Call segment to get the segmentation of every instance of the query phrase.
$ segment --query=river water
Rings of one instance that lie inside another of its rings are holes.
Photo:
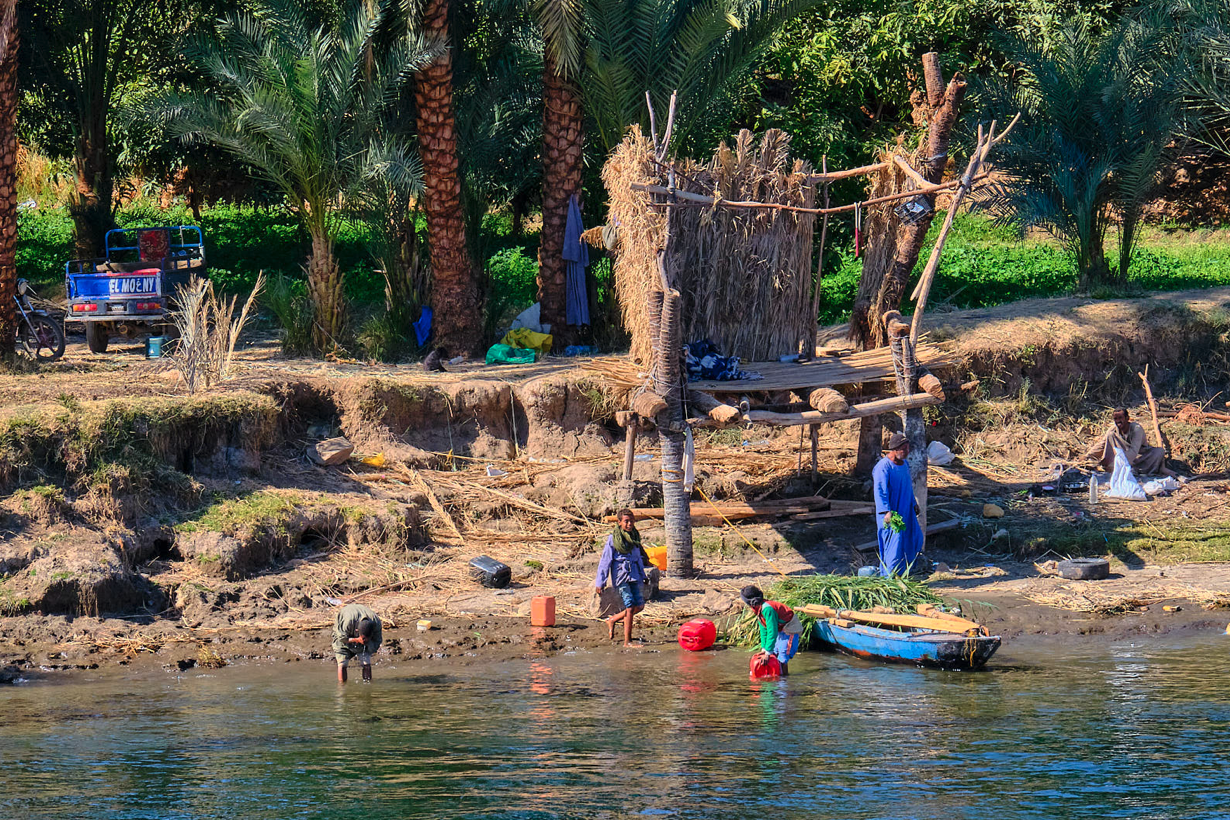
[[[375,684],[337,686],[330,663],[296,663],[122,677],[115,672],[0,688],[0,816],[99,818],[609,818],[613,817],[1001,820],[1032,818],[1160,818],[1180,820],[1230,818],[1230,637],[1143,638],[1133,643],[1007,646],[983,673],[952,673],[871,664],[829,654],[803,653],[785,681],[753,685],[746,677],[748,654],[735,650],[690,654],[669,646],[660,651],[592,652],[421,672],[378,660]]]

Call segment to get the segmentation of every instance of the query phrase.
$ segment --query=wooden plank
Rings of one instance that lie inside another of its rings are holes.
[[[818,618],[838,618],[854,622],[875,626],[892,626],[916,629],[928,629],[943,632],[965,632],[971,630],[980,631],[981,627],[975,622],[954,616],[938,617],[929,617],[920,615],[864,612],[845,610],[837,611],[824,605],[806,605],[795,609],[800,612]]]
[[[760,516],[794,514],[829,508],[831,502],[827,499],[819,496],[794,499],[784,499],[751,503],[729,503],[713,504],[698,502],[690,505],[693,515],[701,515],[715,517],[723,515],[733,519]],[[664,516],[664,508],[636,508],[631,510],[637,518],[660,519]],[[605,516],[603,522],[614,523],[615,516]]]
[[[891,397],[853,406],[845,413],[822,413],[815,411],[796,413],[780,413],[769,411],[748,411],[745,415],[745,419],[752,423],[780,426],[795,426],[828,423],[939,404],[939,399],[927,393],[919,393],[904,397]]]
[[[752,391],[794,390],[860,383],[893,377],[891,352],[887,347],[839,356],[822,356],[805,363],[751,362],[742,366],[745,370],[759,374],[762,379],[723,381],[708,380],[689,382],[689,390],[717,394],[740,394]],[[920,366],[938,371],[955,360],[948,351],[936,345],[921,343],[916,346],[916,358]]]
[[[844,507],[825,511],[801,513],[792,516],[792,520],[799,521],[810,521],[831,518],[875,514],[875,504],[866,504],[858,507]]]

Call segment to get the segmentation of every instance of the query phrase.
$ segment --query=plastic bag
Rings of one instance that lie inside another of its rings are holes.
[[[685,433],[685,447],[682,461],[682,465],[684,473],[683,479],[685,492],[690,496],[693,490],[695,481],[694,473],[695,463],[695,457],[694,440],[690,426]]]
[[[956,458],[948,446],[937,440],[929,443],[926,451],[927,461],[929,465],[940,466],[945,466],[952,463]]]
[[[551,335],[540,333],[524,328],[512,329],[501,339],[501,343],[510,347],[524,349],[531,349],[541,355],[548,355],[551,351],[553,339]]]
[[[1152,480],[1144,484],[1143,490],[1150,496],[1152,496],[1174,491],[1179,489],[1182,485],[1173,477],[1167,476],[1160,479]]]
[[[491,346],[486,355],[486,364],[529,364],[535,361],[535,351],[528,349],[517,349],[504,344],[496,344]]]
[[[1115,448],[1114,464],[1108,488],[1104,494],[1108,497],[1132,500],[1147,500],[1147,495],[1139,481],[1134,475],[1122,449]]]

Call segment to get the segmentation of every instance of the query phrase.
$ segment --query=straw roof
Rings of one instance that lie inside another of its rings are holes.
[[[672,286],[681,292],[684,340],[710,339],[725,354],[752,360],[771,360],[796,351],[811,331],[812,238],[815,215],[776,211],[712,207],[654,207],[655,195],[631,189],[634,183],[666,185],[666,169],[654,162],[653,143],[634,126],[603,169],[616,236],[614,271],[616,288],[625,323],[632,336],[632,356],[644,362],[650,359],[651,345],[646,307],[647,293],[662,289],[656,254],[663,247],[669,217],[670,249],[664,263]],[[708,163],[676,160],[676,188],[728,200],[754,200],[814,208],[817,187],[809,178],[811,166],[789,156],[789,135],[772,128],[757,143],[750,131],[740,131],[732,147],[722,144]]]

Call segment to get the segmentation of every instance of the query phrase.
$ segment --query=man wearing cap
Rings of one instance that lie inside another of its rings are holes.
[[[351,603],[339,610],[336,616],[333,634],[333,648],[338,669],[338,682],[345,683],[347,679],[347,667],[350,660],[357,657],[361,664],[363,681],[368,682],[372,681],[371,657],[379,648],[382,642],[382,627],[380,619],[374,611],[364,605]]]
[[[740,595],[742,602],[756,613],[760,631],[760,651],[775,656],[779,662],[782,676],[788,675],[788,663],[798,651],[802,629],[802,624],[798,614],[785,604],[773,600],[766,601],[761,590],[757,586],[749,585],[742,589]]]
[[[873,493],[876,506],[877,536],[880,560],[880,575],[907,575],[922,549],[924,541],[923,533],[916,514],[916,504],[910,470],[906,462],[910,449],[908,439],[901,433],[894,433],[890,439],[887,454],[873,469]],[[895,513],[900,520],[894,520]]]

